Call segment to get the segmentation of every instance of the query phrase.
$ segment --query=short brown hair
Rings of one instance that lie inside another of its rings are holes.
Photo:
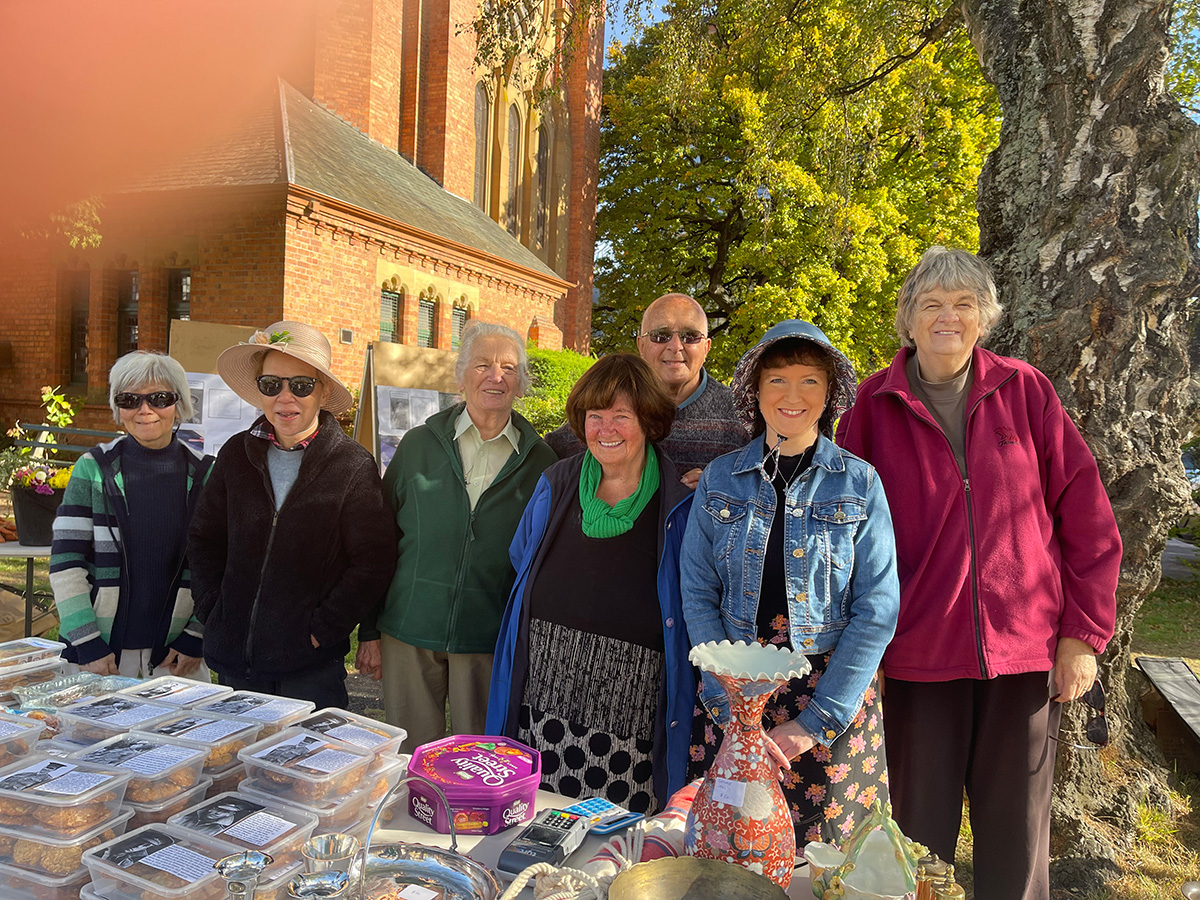
[[[839,375],[835,359],[832,354],[819,345],[803,337],[794,337],[778,340],[766,349],[758,360],[752,376],[751,383],[756,393],[764,368],[782,368],[792,365],[805,365],[822,369],[827,378],[827,391],[825,408],[819,420],[818,427],[821,433],[832,439],[834,422],[837,416],[837,411],[832,401],[838,382]],[[765,428],[761,412],[756,412],[755,417],[756,426],[761,425]]]
[[[646,362],[636,355],[629,353],[618,353],[603,357],[588,369],[572,388],[566,404],[567,420],[573,433],[586,444],[585,417],[588,410],[603,410],[612,407],[620,394],[627,396],[648,442],[657,442],[668,436],[676,413],[676,406]]]

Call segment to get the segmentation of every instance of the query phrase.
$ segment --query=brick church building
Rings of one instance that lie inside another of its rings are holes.
[[[0,422],[39,421],[40,385],[59,384],[88,400],[79,425],[108,425],[107,370],[130,349],[168,350],[169,321],[182,319],[258,327],[285,318],[311,322],[331,338],[337,374],[357,388],[368,342],[386,341],[454,350],[465,322],[476,317],[509,325],[541,347],[587,349],[590,330],[603,25],[579,37],[565,73],[542,73],[527,57],[495,71],[477,68],[471,22],[478,0],[331,0],[320,7],[309,54],[256,105],[254,113],[223,138],[102,198],[99,248],[76,252],[50,240],[27,239],[0,246]],[[562,0],[525,0],[519,23],[549,48],[568,21]]]

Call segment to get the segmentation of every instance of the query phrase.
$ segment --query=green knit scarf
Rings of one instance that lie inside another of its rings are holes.
[[[646,446],[646,462],[637,488],[634,493],[612,506],[595,496],[602,476],[601,466],[589,451],[585,452],[579,484],[579,498],[582,511],[582,529],[585,536],[592,538],[611,538],[629,531],[660,486],[660,471],[656,453],[652,447]]]

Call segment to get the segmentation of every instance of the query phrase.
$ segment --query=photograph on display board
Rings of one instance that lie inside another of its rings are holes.
[[[421,389],[406,388],[378,385],[376,389],[377,428],[380,470],[383,474],[394,455],[400,440],[407,431],[423,423],[435,413],[452,405],[458,401],[458,394]]]
[[[224,381],[217,374],[187,373],[188,384],[194,408],[194,415],[185,422],[177,434],[178,438],[200,452],[215,456],[229,437],[248,429],[259,416],[259,410],[247,403],[225,385]]]

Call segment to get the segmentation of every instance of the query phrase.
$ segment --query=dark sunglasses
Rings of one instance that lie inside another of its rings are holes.
[[[166,409],[176,404],[180,398],[179,394],[168,391],[157,391],[149,393],[119,392],[114,395],[114,403],[118,408],[126,410],[138,410],[144,402],[148,402],[150,406],[156,409]]]
[[[315,377],[301,376],[284,377],[273,375],[259,375],[256,381],[259,392],[265,396],[272,397],[279,395],[286,381],[290,391],[297,398],[309,397],[314,391],[318,382]]]
[[[673,336],[677,335],[682,343],[688,345],[698,344],[705,339],[705,335],[701,332],[695,330],[675,331],[668,329],[656,329],[642,334],[655,344],[667,344]]]
[[[1078,699],[1093,710],[1096,714],[1089,719],[1085,725],[1085,735],[1090,745],[1083,745],[1051,736],[1051,740],[1079,750],[1098,750],[1108,745],[1110,736],[1109,726],[1106,716],[1106,700],[1103,688],[1099,680],[1096,680],[1090,688],[1082,695]]]

